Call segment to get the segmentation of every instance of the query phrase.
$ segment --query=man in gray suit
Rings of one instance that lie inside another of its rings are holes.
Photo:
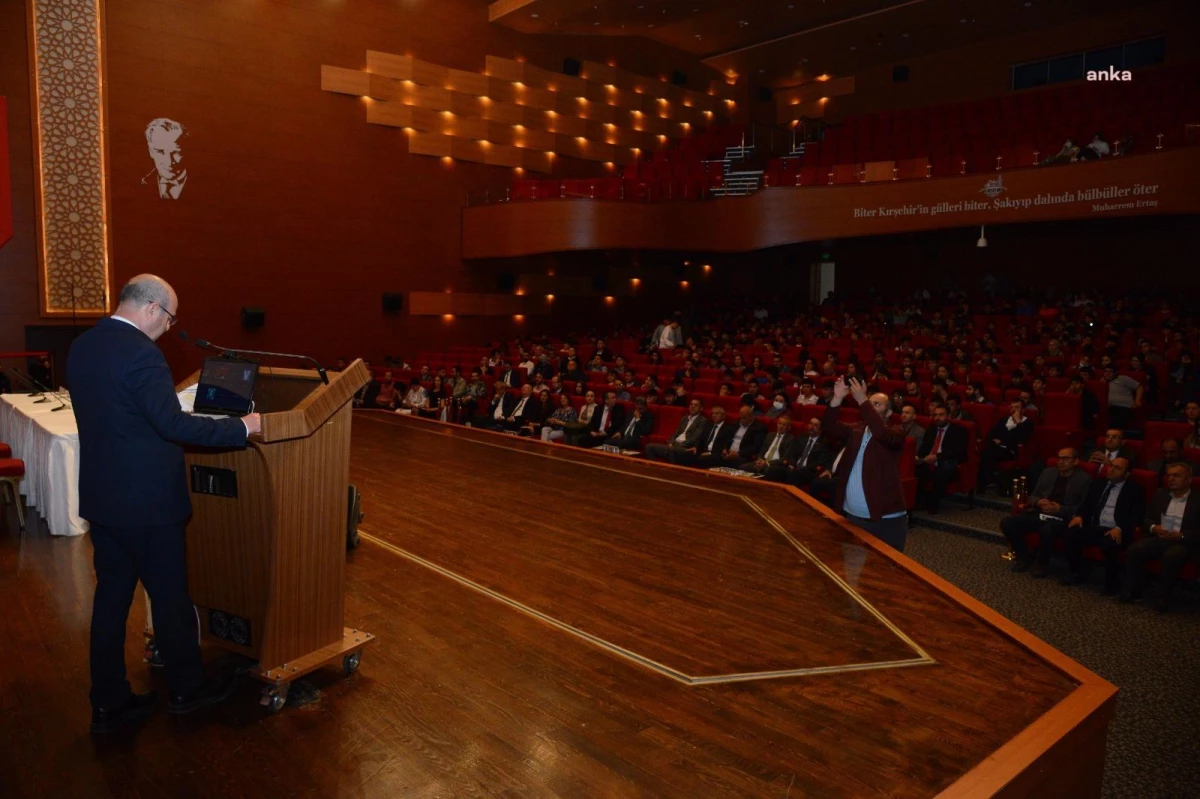
[[[1016,572],[1030,571],[1034,577],[1046,576],[1048,562],[1056,541],[1065,535],[1068,522],[1076,516],[1087,496],[1091,480],[1087,474],[1078,468],[1079,454],[1074,447],[1063,447],[1058,453],[1056,468],[1043,470],[1030,497],[1027,509],[1019,514],[1005,518],[1001,523],[1001,530],[1008,539],[1016,556],[1011,568]],[[1026,536],[1035,532],[1039,534],[1040,544],[1034,561],[1025,540]]]
[[[699,399],[692,399],[688,406],[688,414],[682,417],[675,431],[667,444],[651,444],[647,446],[644,455],[647,460],[666,460],[675,465],[677,455],[682,452],[694,455],[699,444],[706,434],[710,426],[702,411],[703,406]]]
[[[754,460],[737,467],[741,470],[757,474],[766,474],[773,466],[777,469],[783,467],[785,457],[793,445],[794,437],[790,431],[792,422],[790,416],[783,415],[776,419],[776,432],[766,437],[761,454]]]
[[[1192,468],[1186,461],[1169,465],[1166,470],[1166,487],[1158,490],[1150,504],[1147,521],[1147,535],[1132,545],[1126,553],[1126,590],[1117,597],[1120,602],[1133,602],[1140,599],[1145,581],[1145,569],[1150,562],[1158,558],[1161,562],[1162,595],[1156,604],[1158,612],[1168,611],[1174,586],[1188,560],[1200,563],[1200,493],[1191,490]]]

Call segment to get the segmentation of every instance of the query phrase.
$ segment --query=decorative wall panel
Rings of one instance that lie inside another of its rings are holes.
[[[408,132],[409,152],[549,172],[556,155],[623,164],[636,162],[644,153],[664,149],[670,141],[727,118],[733,107],[727,91],[716,83],[707,95],[595,62],[584,62],[579,78],[556,73],[519,61],[487,55],[484,74],[446,68],[412,57],[367,50],[365,71],[322,65],[321,82],[323,91],[367,97],[366,122],[403,128]]]
[[[102,48],[102,24],[100,0],[28,0],[34,68],[34,107],[42,303],[42,315],[102,315],[109,310],[109,264],[105,177],[105,138]]]

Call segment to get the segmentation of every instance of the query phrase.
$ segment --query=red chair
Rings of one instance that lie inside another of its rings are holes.
[[[25,465],[22,460],[9,457],[0,459],[0,484],[7,486],[11,489],[14,504],[16,508],[20,529],[25,530],[25,517],[19,487],[25,475]]]
[[[0,460],[11,459],[12,455],[11,448],[7,444],[0,442]]]

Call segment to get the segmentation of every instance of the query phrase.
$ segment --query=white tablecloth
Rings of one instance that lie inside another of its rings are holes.
[[[47,522],[51,535],[74,536],[86,533],[89,525],[78,516],[79,435],[76,420],[72,410],[51,411],[61,404],[54,399],[38,404],[36,399],[23,394],[2,394],[0,398],[0,440],[10,445],[14,456],[25,461],[26,474],[21,488],[29,506],[35,507]]]

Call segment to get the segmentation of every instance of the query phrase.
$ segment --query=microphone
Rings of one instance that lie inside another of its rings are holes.
[[[201,338],[191,342],[185,331],[180,331],[180,338],[191,343],[199,348],[218,352],[223,356],[232,357],[236,355],[255,355],[263,357],[288,358],[311,362],[324,384],[329,384],[329,380],[325,369],[320,363],[310,356],[296,354],[231,348],[214,344]]]
[[[42,396],[35,405],[48,400],[44,395],[48,390],[43,387],[30,376],[26,376],[18,369],[10,367],[6,367],[7,371],[18,379],[18,381],[28,389],[32,389],[28,395],[30,397]]]

